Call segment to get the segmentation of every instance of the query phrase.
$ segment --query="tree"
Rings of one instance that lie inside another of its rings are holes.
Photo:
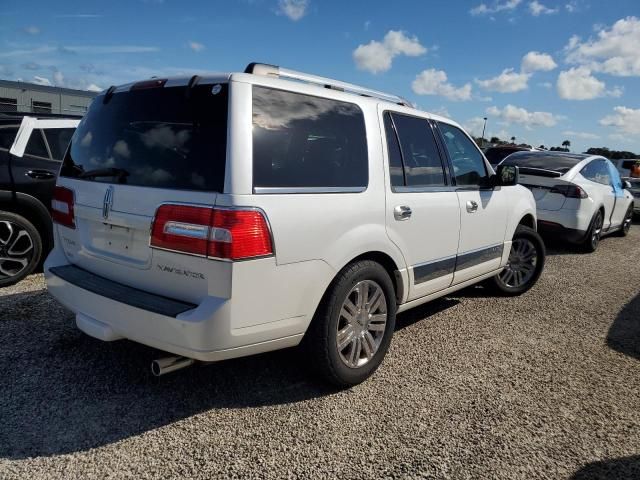
[[[570,146],[571,146],[571,142],[569,140],[565,140],[564,142],[563,140],[562,146],[566,148],[568,151]]]
[[[547,150],[545,146],[544,145],[540,145],[538,148],[542,150]]]
[[[512,136],[511,139],[511,143],[514,144],[515,144],[516,137],[514,136]]]
[[[490,143],[494,144],[498,144],[501,143],[501,139],[495,136],[490,138]]]

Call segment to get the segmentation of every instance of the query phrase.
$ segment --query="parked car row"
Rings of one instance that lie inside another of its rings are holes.
[[[127,338],[171,353],[152,363],[153,374],[161,375],[200,361],[208,362],[301,345],[310,366],[334,385],[351,386],[363,381],[378,368],[390,345],[396,314],[479,282],[502,295],[519,295],[533,287],[544,269],[545,246],[537,230],[548,222],[574,221],[573,230],[600,234],[615,229],[628,233],[625,214],[631,195],[622,188],[610,199],[603,190],[602,172],[586,175],[603,158],[570,156],[531,157],[535,152],[516,153],[494,169],[462,127],[449,119],[417,110],[402,98],[330,79],[263,64],[250,64],[244,72],[203,77],[155,79],[109,88],[95,99],[67,147],[51,205],[55,244],[43,267],[49,292],[75,313],[78,329],[105,342]]]

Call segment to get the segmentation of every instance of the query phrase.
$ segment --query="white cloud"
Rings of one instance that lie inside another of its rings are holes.
[[[536,0],[529,3],[529,10],[532,16],[539,16],[543,14],[553,14],[558,12],[557,8],[553,9],[548,7]]]
[[[614,113],[606,116],[600,120],[600,124],[604,126],[614,127],[618,130],[618,134],[623,134],[640,135],[640,109],[634,109],[623,106],[618,106],[614,108]]]
[[[576,36],[571,37],[569,43],[565,48],[567,62],[587,66],[592,70],[618,76],[640,76],[640,32],[640,19],[632,16],[619,20],[608,30],[604,28],[598,32],[597,38],[582,42],[580,38]]]
[[[523,108],[508,104],[502,109],[495,106],[489,107],[486,111],[487,115],[496,116],[509,125],[514,123],[523,125],[525,128],[530,129],[535,126],[550,127],[555,126],[562,117],[553,114],[548,112],[537,112],[539,111],[530,112]]]
[[[30,35],[37,35],[41,32],[40,28],[34,25],[31,25],[24,28],[24,32]]]
[[[33,79],[33,83],[34,83],[38,85],[48,86],[52,86],[52,85],[51,81],[47,78],[39,76],[34,76]]]
[[[462,101],[471,99],[472,86],[469,82],[461,87],[456,87],[449,83],[446,73],[440,70],[428,69],[418,74],[412,84],[412,90],[419,95],[438,95],[454,101]]]
[[[507,0],[502,2],[496,1],[490,6],[484,3],[482,3],[475,7],[471,9],[469,13],[474,16],[495,13],[503,11],[510,11],[515,9],[523,0]]]
[[[53,83],[57,86],[63,86],[64,84],[64,75],[59,70],[55,70],[52,77],[53,79]]]
[[[493,78],[485,80],[476,80],[476,83],[486,90],[504,93],[511,93],[520,91],[528,88],[528,81],[531,75],[529,73],[519,72],[515,72],[513,68],[503,70],[501,74]]]
[[[86,88],[86,90],[94,92],[100,92],[104,89],[94,83],[90,83]]]
[[[308,8],[309,4],[309,0],[279,0],[278,5],[278,14],[286,16],[293,21],[298,21],[306,15]]]
[[[588,100],[604,96],[619,97],[624,93],[620,87],[616,87],[611,90],[607,90],[605,82],[596,78],[588,67],[582,66],[563,71],[559,74],[557,82],[557,91],[560,98],[568,100]]]
[[[201,43],[193,41],[192,41],[188,43],[190,49],[196,52],[199,52],[205,49],[205,46]]]
[[[568,13],[574,13],[578,11],[579,11],[579,5],[577,0],[573,0],[566,4],[565,3],[565,8]]]
[[[385,36],[382,42],[373,40],[367,44],[360,45],[353,51],[353,57],[357,67],[362,70],[366,70],[374,74],[387,71],[391,68],[392,62],[394,58],[400,55],[404,55],[413,57],[422,55],[427,53],[427,49],[421,44],[416,36],[410,37],[401,31],[390,30]]]
[[[553,84],[550,82],[542,82],[538,84],[541,87],[549,89],[553,87]]]
[[[133,45],[120,45],[102,46],[81,45],[77,46],[66,46],[60,47],[61,50],[74,53],[96,54],[129,53],[147,53],[160,51],[158,47],[154,47]]]
[[[550,71],[556,68],[557,64],[549,54],[537,52],[538,51],[531,51],[522,58],[521,66],[522,72],[546,71]]]
[[[430,109],[429,112],[444,117],[450,118],[452,116],[451,115],[446,107],[442,106],[441,107],[434,109]]]
[[[601,136],[591,133],[585,132],[567,131],[563,131],[562,134],[563,135],[570,137],[574,137],[582,139],[599,139],[600,137]]]

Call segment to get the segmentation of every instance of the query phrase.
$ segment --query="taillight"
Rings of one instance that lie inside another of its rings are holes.
[[[253,209],[229,209],[183,205],[167,204],[158,208],[153,224],[150,243],[151,247],[215,258],[237,260],[266,256],[273,253],[270,231],[265,217],[261,211]]]
[[[583,199],[588,198],[588,194],[581,187],[577,185],[557,185],[551,188],[550,193],[557,193],[563,195],[568,198],[574,198]]]
[[[53,221],[68,228],[75,229],[74,202],[74,194],[73,190],[60,186],[55,186],[51,206],[51,213]]]

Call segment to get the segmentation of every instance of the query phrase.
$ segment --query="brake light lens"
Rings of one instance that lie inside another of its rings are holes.
[[[74,210],[74,194],[73,190],[60,186],[55,186],[51,206],[51,210],[52,218],[54,222],[68,228],[74,229],[76,228]]]
[[[577,185],[557,185],[552,187],[550,191],[552,193],[557,193],[563,195],[568,198],[574,198],[583,199],[588,198],[588,194],[581,187]]]
[[[153,224],[150,243],[151,247],[215,258],[237,260],[267,256],[273,254],[273,249],[270,232],[265,216],[261,211],[253,209],[228,209],[183,205],[166,204],[158,208]]]

